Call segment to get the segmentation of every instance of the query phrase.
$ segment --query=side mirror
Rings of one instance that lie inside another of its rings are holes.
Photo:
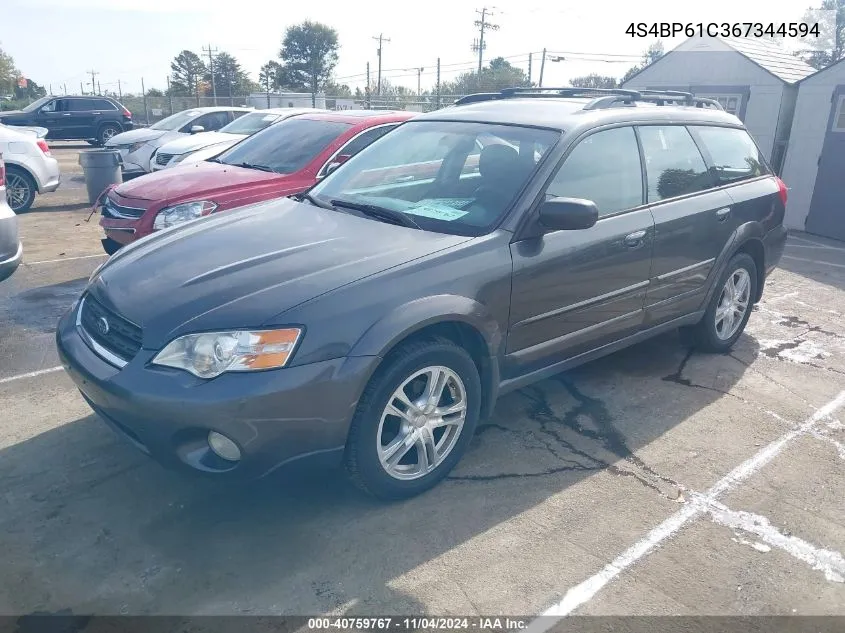
[[[190,130],[190,133],[193,134],[200,133],[205,131],[204,127],[200,125],[193,125]]]
[[[558,197],[546,201],[541,206],[539,212],[540,223],[547,230],[579,230],[591,228],[595,225],[598,219],[598,210],[594,202],[585,199]]]
[[[326,176],[330,174],[347,161],[351,158],[351,155],[339,155],[335,157],[334,161],[327,166],[325,174]]]

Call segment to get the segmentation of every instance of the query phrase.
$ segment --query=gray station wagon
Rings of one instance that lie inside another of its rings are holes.
[[[57,341],[62,362],[92,408],[121,435],[162,463],[219,477],[261,476],[285,466],[343,464],[359,486],[384,499],[419,494],[444,478],[466,450],[479,420],[489,416],[499,395],[674,328],[683,327],[701,349],[725,353],[738,339],[784,247],[786,187],[773,173],[740,121],[714,102],[681,93],[562,89],[516,89],[467,97],[452,106],[404,122],[296,198],[279,199],[161,231],[128,246],[93,273],[83,294],[59,323]]]

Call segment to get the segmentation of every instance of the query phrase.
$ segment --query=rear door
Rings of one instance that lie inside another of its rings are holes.
[[[568,155],[546,189],[545,198],[568,197],[588,199],[596,203],[601,217],[591,229],[553,232],[515,242],[511,246],[514,269],[506,373],[520,375],[625,337],[639,330],[643,319],[643,308],[651,264],[654,229],[651,213],[645,204],[640,156],[634,128],[628,126],[596,131],[579,141]]]
[[[645,322],[649,327],[698,310],[703,300],[715,262],[737,225],[737,218],[732,209],[733,201],[727,191],[715,187],[716,182],[689,130],[684,125],[651,125],[638,127],[647,177],[647,198],[655,223],[654,253],[650,283],[646,297]]]
[[[66,117],[68,124],[66,138],[74,138],[74,139],[95,137],[96,132],[95,127],[95,103],[97,100],[89,98],[73,98],[67,100],[69,113],[70,116]]]

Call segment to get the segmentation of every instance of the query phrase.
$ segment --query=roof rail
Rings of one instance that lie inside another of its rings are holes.
[[[595,97],[583,107],[583,110],[592,110],[623,106],[633,106],[636,101],[650,102],[660,106],[675,103],[698,107],[713,107],[723,111],[722,107],[716,100],[694,96],[693,93],[673,90],[662,90],[648,89],[644,90],[561,87],[540,88],[536,87],[513,87],[504,89],[499,92],[472,94],[456,99],[454,106],[487,101],[521,97],[542,98],[581,97]]]

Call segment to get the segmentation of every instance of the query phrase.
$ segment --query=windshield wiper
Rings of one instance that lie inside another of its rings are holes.
[[[339,199],[334,199],[330,201],[333,206],[349,208],[360,212],[368,216],[402,226],[422,230],[422,227],[407,214],[403,212],[371,204],[361,203]]]
[[[242,162],[240,163],[232,165],[244,168],[253,169],[268,172],[275,173],[275,170],[267,166],[258,164],[254,164],[246,162]]]
[[[317,207],[330,210],[335,210],[333,206],[326,202],[320,200],[311,194],[307,192],[302,193],[292,197],[295,199],[308,201],[308,202]]]

